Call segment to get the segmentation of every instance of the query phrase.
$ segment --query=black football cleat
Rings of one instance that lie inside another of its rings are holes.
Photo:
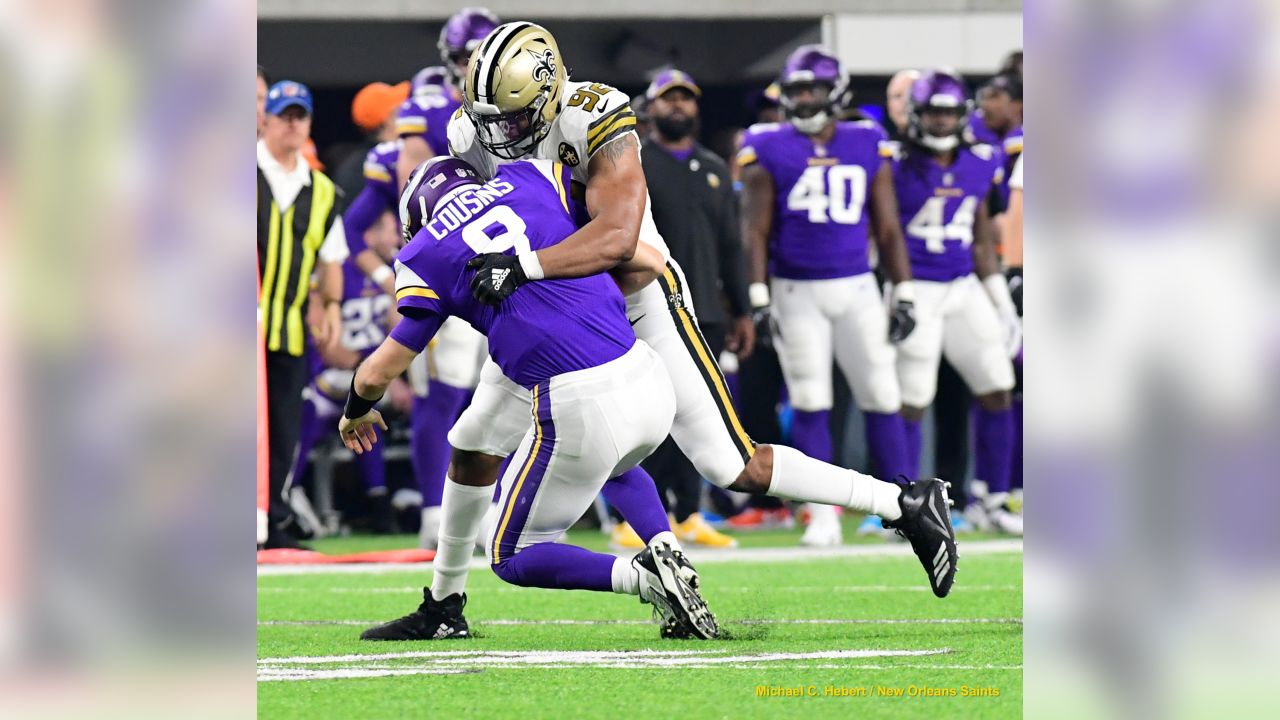
[[[463,613],[466,602],[466,595],[456,593],[438,601],[433,598],[429,587],[424,589],[424,599],[417,610],[396,620],[368,629],[361,634],[360,640],[394,641],[457,639],[467,639],[471,638],[468,625]]]
[[[640,601],[653,605],[659,620],[661,636],[665,638],[684,638],[711,639],[720,635],[716,620],[699,592],[700,582],[696,571],[680,549],[669,531],[657,535],[649,542],[647,547],[633,558],[632,563],[640,573]]]
[[[933,592],[939,598],[946,597],[953,585],[958,559],[954,530],[951,524],[949,510],[951,503],[947,491],[949,484],[939,479],[928,479],[906,484],[898,500],[903,515],[896,521],[883,521],[884,527],[892,529],[908,541],[928,575]]]

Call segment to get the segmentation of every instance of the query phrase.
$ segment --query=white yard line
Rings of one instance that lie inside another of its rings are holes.
[[[717,664],[740,662],[792,661],[797,660],[933,656],[951,653],[950,648],[915,650],[830,650],[796,653],[779,652],[746,654],[728,654],[728,650],[637,650],[615,651],[541,650],[482,650],[406,651],[390,653],[352,654],[325,656],[298,656],[258,659],[258,666],[291,665],[309,665],[392,660],[422,660],[453,665],[482,661],[486,664],[493,662],[523,665],[564,664],[592,665],[607,662],[619,662],[638,665],[669,665],[695,662]]]
[[[872,559],[913,556],[910,546],[904,543],[850,545],[828,548],[789,547],[724,550],[705,550],[694,548],[687,550],[690,559],[696,564],[747,563],[789,563],[798,561],[849,558]],[[258,565],[257,570],[259,576],[355,573],[360,574],[379,574],[401,572],[429,573],[431,563],[383,563],[376,564],[265,565]],[[1023,553],[1023,541],[1016,539],[1002,539],[967,542],[960,540],[958,547],[962,562],[967,557],[996,554]],[[478,557],[472,560],[472,569],[487,569],[488,563],[484,558]]]

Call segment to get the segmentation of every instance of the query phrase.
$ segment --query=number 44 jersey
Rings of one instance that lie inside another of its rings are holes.
[[[625,304],[616,283],[606,274],[570,279],[548,279],[524,285],[495,308],[474,300],[469,285],[476,272],[465,265],[479,254],[538,250],[558,243],[576,230],[573,202],[568,193],[569,171],[562,163],[544,160],[503,163],[488,184],[463,187],[456,195],[438,204],[431,218],[398,255],[396,263],[396,307],[406,317],[424,320],[434,329],[448,316],[460,317],[489,338],[489,354],[509,379],[527,388],[556,375],[601,365],[620,357],[635,344],[635,336],[625,314]],[[401,213],[426,212],[421,208],[401,208]]]
[[[921,280],[947,282],[970,274],[974,269],[972,250],[974,220],[979,206],[1003,176],[1000,156],[987,144],[958,147],[953,163],[943,168],[931,153],[913,145],[893,146],[895,190],[913,277]]]
[[[769,237],[769,271],[773,277],[797,280],[811,280],[849,277],[869,272],[867,199],[869,186],[890,151],[884,131],[872,121],[837,122],[834,135],[825,146],[786,123],[760,123],[748,129],[737,157],[740,167],[758,163],[773,179],[775,194],[773,221]]]

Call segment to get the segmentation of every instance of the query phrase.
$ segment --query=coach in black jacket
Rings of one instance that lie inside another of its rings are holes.
[[[710,349],[718,356],[726,348],[744,358],[750,354],[756,340],[746,290],[747,284],[734,194],[728,168],[718,156],[692,139],[697,127],[699,89],[688,75],[675,69],[659,72],[645,93],[646,107],[655,128],[642,144],[642,158],[656,226],[686,274],[700,327]],[[721,546],[732,541],[706,527],[697,514],[701,488],[696,472],[669,439],[644,465],[663,490],[669,490],[675,501],[669,507],[677,523],[674,528],[684,541]]]

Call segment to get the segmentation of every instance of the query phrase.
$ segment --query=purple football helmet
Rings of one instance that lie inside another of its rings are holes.
[[[838,110],[845,100],[848,89],[848,80],[846,72],[838,59],[831,51],[820,45],[803,45],[790,54],[778,81],[781,91],[780,103],[785,117],[798,129],[805,134],[817,134],[836,116]],[[812,99],[800,100],[795,95],[806,89],[813,92]],[[826,86],[826,96],[822,96],[819,86]]]
[[[411,83],[411,97],[419,97],[425,95],[437,95],[443,93],[448,81],[448,70],[442,66],[428,66],[417,72],[413,77]]]
[[[946,69],[927,70],[912,84],[908,98],[908,122],[907,135],[910,140],[924,147],[937,152],[948,152],[959,145],[964,136],[973,104],[969,97],[965,82],[958,72]],[[954,132],[944,135],[936,135],[925,130],[923,117],[926,110],[945,110],[955,112],[957,121]]]
[[[457,12],[447,20],[441,31],[437,45],[450,82],[456,88],[460,88],[461,79],[465,72],[465,65],[469,60],[471,53],[479,43],[501,23],[497,16],[486,8],[468,7]]]
[[[400,195],[399,210],[403,239],[406,245],[429,222],[438,204],[458,190],[471,185],[480,185],[484,182],[477,171],[466,161],[446,155],[440,155],[425,161],[411,173]]]

